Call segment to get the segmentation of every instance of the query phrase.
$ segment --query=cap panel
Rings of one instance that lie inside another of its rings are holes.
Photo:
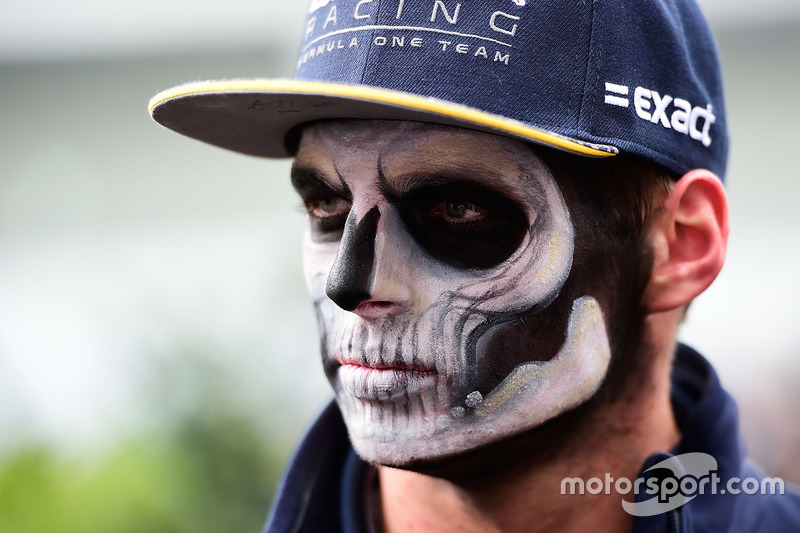
[[[361,84],[406,92],[461,104],[559,133],[576,132],[584,80],[591,3],[565,2],[563,7],[553,11],[530,3],[521,7],[512,2],[459,2],[454,0],[389,2],[354,0],[336,0],[311,14],[305,43],[301,47],[297,76],[301,79]],[[354,64],[362,61],[360,78]]]
[[[666,167],[675,173],[682,174],[694,168],[707,168],[724,177],[728,148],[721,77],[713,38],[702,14],[694,2],[682,0],[656,0],[648,3],[647,9],[633,9],[613,0],[596,0],[594,27],[582,121],[582,126],[595,141],[611,143],[626,151],[642,156]]]

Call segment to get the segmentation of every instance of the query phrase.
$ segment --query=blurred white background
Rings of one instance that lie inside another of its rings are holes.
[[[149,371],[169,360],[178,384],[183,354],[201,352],[230,368],[229,385],[262,415],[264,425],[284,431],[290,443],[330,395],[316,359],[317,331],[300,272],[300,240],[303,218],[288,183],[288,162],[253,159],[203,145],[158,127],[146,113],[147,99],[161,89],[197,79],[291,76],[306,2],[269,0],[229,0],[225,2],[73,0],[69,2],[0,0],[0,431],[0,452],[32,440],[53,442],[67,450],[94,450],[153,422]],[[714,361],[724,382],[740,400],[749,448],[768,469],[800,474],[785,458],[800,446],[797,411],[800,406],[800,283],[798,133],[800,118],[800,3],[795,0],[703,0],[703,5],[720,40],[733,149],[727,178],[733,221],[728,262],[716,284],[695,303],[681,337]]]

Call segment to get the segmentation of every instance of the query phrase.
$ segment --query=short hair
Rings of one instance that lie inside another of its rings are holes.
[[[611,237],[626,239],[640,237],[654,216],[661,211],[664,200],[679,177],[665,168],[651,162],[626,154],[600,159],[578,157],[548,149],[542,158],[554,174],[566,198],[571,197],[576,205],[593,215],[595,230]]]

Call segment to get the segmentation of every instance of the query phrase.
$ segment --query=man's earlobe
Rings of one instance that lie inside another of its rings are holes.
[[[725,257],[729,227],[727,198],[721,180],[712,172],[705,170],[693,170],[678,180],[664,202],[663,211],[654,218],[649,234],[654,254],[652,275],[645,292],[643,304],[646,310],[651,313],[668,311],[689,303],[712,283],[722,268]]]

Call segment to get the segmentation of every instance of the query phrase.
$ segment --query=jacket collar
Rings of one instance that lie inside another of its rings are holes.
[[[647,458],[641,470],[640,477],[647,478],[659,475],[659,469],[648,471],[653,465],[671,458],[679,463],[687,463],[681,455],[696,452],[707,454],[713,457],[717,463],[715,474],[719,479],[719,487],[724,487],[730,478],[741,476],[744,463],[744,449],[739,433],[737,408],[734,400],[722,387],[713,368],[699,353],[684,345],[679,345],[673,366],[671,392],[673,409],[681,435],[681,440],[677,447],[669,453],[656,453]],[[636,518],[634,522],[634,533],[660,532],[731,531],[737,499],[733,494],[712,494],[708,488],[680,507],[654,516]],[[637,503],[655,497],[647,494],[640,494],[637,498]]]

